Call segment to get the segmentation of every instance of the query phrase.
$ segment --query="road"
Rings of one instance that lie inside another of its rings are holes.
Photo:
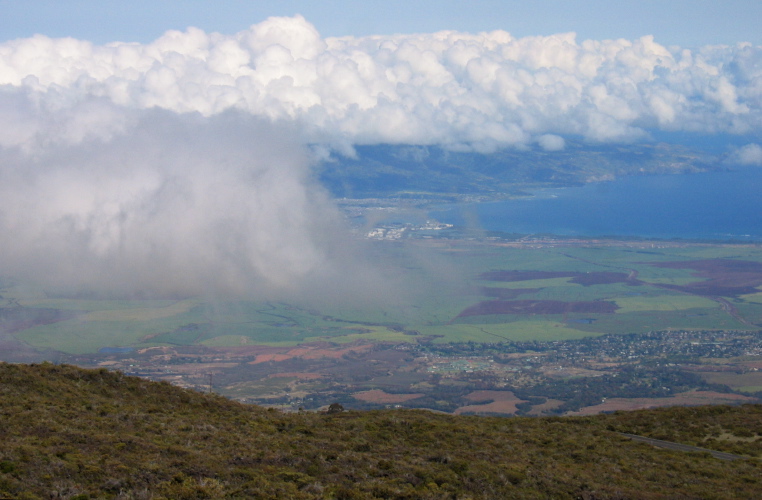
[[[620,432],[619,434],[633,440],[643,442],[657,447],[686,452],[704,452],[709,453],[716,458],[728,461],[751,458],[743,456],[711,450],[693,446],[661,440]]]

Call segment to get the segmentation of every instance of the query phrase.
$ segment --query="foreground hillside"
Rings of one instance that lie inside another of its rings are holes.
[[[85,370],[66,365],[0,365],[0,498],[283,498],[755,498],[762,487],[762,410],[761,406],[674,408],[580,418],[513,418],[457,417],[421,411],[399,410],[359,412],[286,414],[105,370]],[[751,458],[732,461],[721,461],[705,453],[688,453],[663,450],[629,440],[614,431],[637,433],[740,454]]]

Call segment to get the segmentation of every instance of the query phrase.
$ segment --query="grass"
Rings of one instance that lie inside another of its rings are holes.
[[[736,320],[716,307],[715,309],[688,309],[673,311],[638,311],[596,316],[597,321],[591,324],[574,325],[578,328],[592,332],[622,334],[620,333],[641,332],[653,330],[683,329],[718,330],[746,330],[755,329]]]
[[[704,278],[693,276],[686,272],[645,272],[638,275],[638,279],[648,284],[662,285],[663,284],[680,286],[704,280]],[[676,271],[686,271],[684,270],[673,270]],[[673,271],[670,268],[669,271]]]
[[[177,301],[169,300],[100,300],[34,298],[36,299],[22,299],[18,302],[25,307],[48,308],[89,312],[98,311],[116,311],[141,309],[139,310],[166,308],[171,306],[177,303]],[[3,293],[4,298],[10,295]]]
[[[215,337],[199,342],[203,345],[211,347],[236,347],[248,345],[252,345],[253,343],[250,337],[239,335],[223,335]]]
[[[520,289],[529,288],[546,288],[551,287],[555,288],[568,287],[580,287],[580,285],[568,282],[572,278],[551,278],[547,279],[526,280],[518,281],[478,281],[479,285],[494,288]]]
[[[373,341],[384,342],[406,343],[415,341],[415,336],[408,335],[403,332],[395,330],[385,327],[357,325],[357,328],[346,327],[347,335],[337,335],[329,337],[311,337],[306,340],[311,341],[329,340],[338,343],[350,343],[359,340],[365,340],[372,339]],[[363,333],[350,333],[356,332],[358,328],[363,328]]]
[[[79,319],[70,320],[48,325],[37,326],[16,333],[16,337],[33,346],[52,349],[71,354],[83,354],[97,352],[101,347],[116,346],[131,346],[150,343],[148,337],[164,332],[173,330],[192,321],[187,314],[173,317],[144,321],[112,321],[87,322]]]
[[[743,318],[752,323],[758,325],[762,324],[762,305],[760,304],[741,301],[730,301],[736,308],[738,312]]]
[[[690,259],[702,259],[725,258],[758,261],[762,261],[762,250],[757,246],[750,245],[724,246],[700,246],[683,248],[671,249],[665,252],[681,257],[686,257]]]
[[[617,310],[617,314],[622,314],[631,312],[650,311],[673,311],[704,308],[718,308],[717,303],[709,299],[684,294],[680,295],[665,295],[655,296],[641,296],[616,298],[615,301],[620,308]]]
[[[746,302],[758,304],[762,304],[762,292],[752,294],[742,295],[738,297]]]
[[[199,304],[198,300],[193,299],[177,302],[169,306],[159,307],[125,308],[125,309],[102,310],[94,311],[87,314],[82,318],[82,321],[93,322],[101,321],[106,322],[133,321],[148,321],[176,316],[187,312]]]
[[[48,299],[37,293],[22,297],[21,305],[82,311],[86,313],[75,319],[47,325],[38,325],[14,334],[32,346],[75,354],[93,353],[106,346],[192,345],[223,346],[259,345],[288,346],[318,340],[344,343],[359,339],[389,342],[415,342],[415,337],[398,332],[400,328],[437,336],[438,341],[495,341],[496,335],[512,339],[564,339],[600,333],[627,333],[669,328],[750,329],[719,309],[718,304],[706,298],[664,290],[647,284],[640,286],[617,283],[587,286],[571,283],[571,277],[505,282],[478,280],[480,274],[489,270],[588,271],[628,272],[637,269],[639,280],[655,284],[683,285],[699,280],[690,269],[657,268],[648,263],[721,257],[762,261],[762,249],[745,246],[636,249],[625,247],[571,247],[535,249],[439,242],[419,253],[402,247],[377,245],[376,250],[391,253],[405,273],[409,287],[376,303],[363,305],[329,304],[309,307],[275,302],[236,301],[205,303],[198,300],[177,301]],[[483,300],[496,300],[479,294],[482,287],[510,289],[533,288],[539,291],[519,295],[515,300],[614,301],[621,307],[615,314],[587,315],[597,320],[591,324],[568,323],[562,316],[485,316],[465,319],[456,317],[465,309]],[[762,292],[747,295],[734,303],[741,315],[752,323],[762,323]],[[2,292],[13,298],[13,288]],[[488,326],[492,335],[479,330]]]
[[[420,333],[427,335],[439,335],[435,340],[436,343],[463,342],[471,341],[476,342],[498,342],[507,340],[516,341],[524,341],[539,340],[537,341],[576,339],[595,335],[597,334],[568,327],[561,322],[541,319],[534,320],[519,320],[511,322],[488,324],[457,324],[433,327],[420,327]]]

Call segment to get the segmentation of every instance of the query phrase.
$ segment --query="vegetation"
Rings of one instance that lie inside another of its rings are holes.
[[[117,498],[122,499],[257,498],[755,498],[762,487],[762,406],[663,409],[579,418],[513,418],[459,417],[412,410],[343,411],[339,403],[326,413],[302,412],[289,414],[243,405],[212,394],[204,394],[113,372],[46,363],[37,365],[0,364],[0,498]],[[624,438],[617,432],[628,432],[747,455],[747,460],[722,461],[705,454],[662,450]]]
[[[762,285],[762,249],[755,246],[731,245],[663,244],[652,249],[653,244],[633,242],[578,246],[549,240],[535,249],[451,240],[443,247],[434,242],[409,241],[427,256],[436,257],[436,272],[413,252],[379,242],[379,250],[405,271],[411,290],[400,294],[396,301],[368,306],[324,305],[318,310],[295,304],[239,301],[209,303],[198,301],[97,300],[90,298],[44,298],[12,283],[0,291],[6,303],[0,305],[0,329],[37,350],[51,350],[70,355],[92,355],[107,347],[197,346],[222,347],[268,346],[280,347],[319,342],[346,344],[357,340],[417,344],[416,331],[438,343],[465,341],[481,342],[573,339],[608,333],[622,334],[667,329],[756,329],[762,322],[762,302],[754,287]]]
[[[356,157],[340,157],[325,165],[320,175],[321,182],[338,198],[403,198],[413,202],[450,201],[464,196],[493,198],[500,196],[525,194],[526,189],[540,187],[560,187],[581,185],[586,182],[630,175],[687,173],[707,171],[717,168],[718,161],[711,156],[678,146],[665,144],[642,144],[612,147],[607,145],[586,145],[569,140],[563,151],[550,152],[537,149],[528,151],[502,150],[488,154],[449,151],[433,146],[392,146],[388,145],[356,146]]]

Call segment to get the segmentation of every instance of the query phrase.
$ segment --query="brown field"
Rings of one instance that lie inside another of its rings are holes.
[[[264,347],[250,353],[256,356],[254,360],[249,362],[249,364],[257,364],[267,362],[278,362],[296,358],[311,360],[325,358],[338,359],[347,354],[353,352],[363,352],[372,348],[373,344],[363,344],[346,347],[330,347],[330,344],[322,343],[317,344],[306,344],[296,347],[286,347],[282,348],[270,347]],[[257,351],[262,353],[257,354]]]
[[[704,280],[680,286],[676,285],[657,285],[663,288],[681,291],[697,295],[708,296],[736,297],[740,295],[756,293],[758,287],[762,285],[762,263],[751,261],[712,259],[708,260],[652,263],[656,267],[679,269],[691,269],[697,272],[692,275]]]
[[[487,413],[510,414],[515,414],[517,410],[516,405],[525,401],[516,397],[512,391],[506,391],[479,390],[471,393],[464,398],[474,402],[485,401],[492,401],[488,403],[469,405],[461,407],[455,410],[454,414],[471,413],[478,413],[482,414]]]
[[[541,416],[545,412],[549,410],[553,410],[563,404],[563,401],[555,399],[548,399],[545,403],[538,405],[534,405],[528,413],[528,415],[535,416]]]
[[[352,394],[354,398],[370,403],[385,404],[403,403],[412,400],[425,396],[421,393],[405,394],[391,394],[379,389],[364,391]]]
[[[249,364],[258,364],[268,362],[278,362],[287,360],[293,358],[293,356],[286,354],[280,354],[275,353],[271,354],[264,354],[258,355],[254,360],[249,362]]]
[[[610,412],[622,410],[634,410],[651,408],[663,406],[688,406],[747,403],[759,402],[756,398],[741,395],[722,393],[710,391],[690,391],[666,398],[610,398],[601,404],[583,408],[576,412],[570,412],[566,415],[592,415],[604,412]]]
[[[457,317],[484,315],[509,314],[530,315],[545,314],[590,313],[613,313],[618,307],[614,302],[602,301],[570,302],[547,300],[527,300],[513,301],[493,300],[491,301],[484,301],[463,310]]]
[[[738,363],[738,365],[746,368],[747,369],[753,369],[762,370],[762,360],[751,360],[749,361],[743,361]]]
[[[203,373],[207,374],[216,370],[234,368],[238,366],[238,362],[215,362],[211,363],[194,363],[180,364],[175,366],[174,371],[183,374]]]
[[[605,375],[610,372],[592,370],[583,368],[573,367],[565,367],[559,368],[556,366],[548,366],[542,369],[542,373],[548,377],[561,378],[586,377],[597,377]]]

